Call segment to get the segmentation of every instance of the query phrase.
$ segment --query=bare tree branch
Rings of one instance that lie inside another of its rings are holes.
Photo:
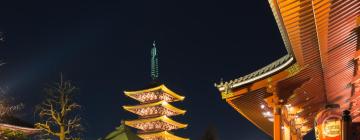
[[[83,128],[81,124],[81,117],[75,114],[81,107],[80,105],[73,101],[73,97],[77,89],[76,87],[72,85],[70,81],[63,81],[61,76],[61,80],[57,83],[50,87],[45,89],[45,91],[48,95],[47,99],[40,105],[39,110],[39,115],[42,120],[38,123],[36,125],[37,128],[41,129],[45,132],[43,136],[48,138],[55,137],[59,138],[59,140],[80,140],[79,134]]]

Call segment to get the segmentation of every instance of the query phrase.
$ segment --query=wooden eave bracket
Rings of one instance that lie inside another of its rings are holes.
[[[356,84],[360,83],[360,75],[359,74],[355,76],[352,78],[351,84]]]
[[[358,60],[360,57],[360,50],[358,50],[355,52],[354,59],[354,60]]]

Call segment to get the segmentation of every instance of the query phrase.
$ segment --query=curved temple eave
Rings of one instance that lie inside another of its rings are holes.
[[[178,115],[185,114],[186,112],[186,110],[183,110],[173,106],[165,101],[161,101],[157,102],[148,104],[137,105],[133,106],[123,106],[123,110],[124,108],[125,110],[138,114],[134,110],[143,108],[148,107],[152,107],[161,106],[167,109],[177,113]]]
[[[134,127],[136,124],[149,122],[160,121],[173,125],[180,129],[183,128],[185,128],[189,125],[177,122],[166,116],[161,116],[156,118],[151,118],[143,119],[133,120],[125,121],[125,124],[129,126]]]
[[[175,98],[174,102],[175,101],[182,101],[186,98],[185,97],[178,94],[174,92],[168,88],[163,84],[162,85],[155,87],[147,89],[135,91],[124,91],[125,95],[129,97],[139,101],[140,100],[134,97],[133,96],[133,95],[140,94],[147,92],[152,92],[157,90],[161,90],[165,92],[167,94]]]
[[[275,74],[284,69],[290,66],[296,62],[294,58],[290,55],[287,55],[283,57],[264,67],[252,73],[234,80],[228,82],[217,84],[215,84],[215,85],[221,93],[222,92],[226,91],[226,88],[235,88],[240,87],[247,84],[252,83],[270,76]],[[247,78],[247,77],[251,77],[252,78]],[[252,76],[255,75],[257,76]]]

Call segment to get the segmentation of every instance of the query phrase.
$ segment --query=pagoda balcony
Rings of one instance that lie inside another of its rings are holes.
[[[125,121],[125,124],[132,127],[148,132],[151,131],[158,131],[162,130],[163,131],[167,131],[184,128],[187,127],[187,124],[183,124],[175,121],[171,119],[166,116],[159,116],[161,117],[152,118],[140,119],[129,121]]]
[[[145,118],[163,116],[173,116],[183,114],[187,111],[179,109],[169,104],[165,101],[160,101],[154,103],[144,104],[133,106],[123,106],[124,109],[140,116],[140,118]]]

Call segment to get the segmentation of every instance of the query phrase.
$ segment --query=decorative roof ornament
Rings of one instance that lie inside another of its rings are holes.
[[[151,77],[153,81],[154,81],[158,80],[159,76],[159,67],[158,60],[159,62],[158,57],[159,59],[158,55],[158,51],[156,47],[156,41],[154,40],[153,44],[153,48],[151,50]]]

